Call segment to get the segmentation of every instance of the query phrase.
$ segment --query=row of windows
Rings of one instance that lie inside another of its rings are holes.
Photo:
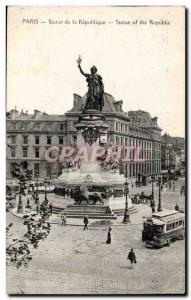
[[[154,149],[159,151],[160,150],[161,152],[161,144],[159,143],[153,143],[153,147]]]
[[[10,150],[11,148],[10,152],[10,156],[11,158],[15,158],[17,153],[16,148],[17,147],[11,147]],[[28,147],[23,147],[22,150],[22,156],[23,158],[27,158],[28,156]],[[40,158],[40,147],[35,147],[34,150],[34,154],[35,158]],[[60,147],[59,150],[59,155],[61,155],[62,149],[62,147]],[[52,156],[53,158],[53,152],[55,151],[53,151],[49,154],[51,158]]]
[[[147,131],[139,129],[131,128],[130,127],[130,132],[129,130],[130,135],[136,136],[138,137],[140,137],[149,138],[147,139],[151,138],[151,133]]]
[[[12,144],[16,144],[16,136],[10,136],[10,143]],[[47,144],[50,145],[52,144],[52,138],[51,136],[47,136],[46,138],[47,140]],[[35,143],[36,145],[40,144],[40,136],[35,136]],[[23,144],[28,144],[28,136],[23,136]],[[59,138],[59,144],[63,144],[64,142],[64,138],[65,137],[61,136],[57,138]]]
[[[130,146],[134,146],[138,148],[138,147],[143,148],[151,149],[152,145],[152,143],[147,141],[142,141],[135,139],[130,139]]]
[[[28,147],[23,147],[22,152],[22,156],[23,158],[27,158],[28,156]],[[17,153],[16,152],[16,147],[11,147],[10,154],[11,158],[15,158]],[[40,149],[39,147],[35,147],[35,153],[34,151],[35,157],[35,158],[39,158],[40,156]]]
[[[160,168],[160,164],[157,164],[154,169],[153,166],[154,165],[150,162],[142,162],[144,163],[137,162],[133,162],[128,165],[129,175],[131,177],[137,176],[138,173],[143,174],[148,174],[157,173],[157,174],[161,172]]]
[[[128,129],[128,125],[127,124],[123,124],[123,123],[116,122],[116,131],[123,132],[127,133]]]
[[[18,130],[27,130],[32,129],[39,130],[43,129],[52,130],[56,128],[58,128],[60,130],[67,130],[67,122],[59,123],[59,124],[56,122],[34,122],[36,123],[30,122],[8,122],[8,127],[9,129]]]
[[[130,137],[129,141],[129,145],[132,146],[141,148],[152,149],[152,142],[147,141],[143,141],[136,139],[131,139]],[[123,146],[123,145],[127,146],[128,144],[128,139],[126,136],[125,138],[123,137],[116,136],[116,139],[115,140],[117,145],[119,145]],[[159,146],[157,146],[156,150],[160,150],[160,143],[159,145],[158,143]]]
[[[127,146],[128,146],[128,139],[126,136],[124,140],[124,137],[120,137],[116,136],[116,145]]]
[[[180,226],[184,225],[184,224],[183,220],[179,220],[181,221],[177,221],[166,225],[166,231],[168,231],[176,228]]]

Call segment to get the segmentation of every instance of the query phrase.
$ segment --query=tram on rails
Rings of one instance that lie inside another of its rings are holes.
[[[185,233],[185,214],[181,212],[173,210],[163,210],[165,211],[158,212],[153,214],[152,217],[146,219],[146,220],[143,224],[142,237],[142,241],[146,243],[146,245],[151,246],[154,248],[158,248],[163,246],[165,245],[170,246],[171,242],[174,241],[178,239],[184,239]]]

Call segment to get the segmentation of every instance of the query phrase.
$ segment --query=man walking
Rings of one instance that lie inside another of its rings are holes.
[[[84,232],[87,228],[88,231],[88,226],[89,220],[88,222],[88,217],[87,214],[84,218]]]
[[[133,269],[133,263],[136,263],[136,257],[134,251],[133,253],[133,249],[132,248],[128,255],[127,259],[129,259],[131,264],[130,268]]]

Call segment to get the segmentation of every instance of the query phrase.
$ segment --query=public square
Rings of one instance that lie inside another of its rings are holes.
[[[182,294],[185,292],[185,244],[184,240],[177,240],[168,247],[164,247],[157,249],[148,248],[142,241],[142,230],[144,218],[151,215],[151,208],[146,204],[134,204],[138,211],[130,216],[131,222],[127,224],[122,224],[123,216],[120,216],[117,221],[112,227],[111,238],[111,244],[106,244],[108,226],[89,226],[89,230],[83,231],[83,219],[78,219],[78,223],[74,223],[66,226],[59,224],[52,224],[51,231],[47,239],[41,242],[38,249],[34,251],[33,259],[27,267],[23,267],[18,270],[13,267],[7,267],[7,293],[12,294],[83,294]],[[175,191],[165,187],[162,192],[162,207],[168,209],[173,209],[177,203],[181,209],[185,210],[185,200],[183,195],[180,195],[180,189],[184,182],[184,178],[179,178],[175,183]],[[13,222],[17,234],[22,236],[25,229],[22,223],[22,219],[9,212],[7,214],[7,223]],[[134,265],[134,269],[129,269],[129,262],[127,259],[128,252],[133,247],[138,263]],[[130,195],[143,191],[147,194],[151,194],[151,185],[134,189],[130,188]],[[158,203],[158,187],[154,185],[156,208]],[[48,199],[53,199],[55,194],[48,194]],[[39,198],[44,199],[44,195],[42,193]]]

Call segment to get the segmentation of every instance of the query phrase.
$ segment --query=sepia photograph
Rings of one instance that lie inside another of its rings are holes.
[[[6,289],[7,295],[186,295],[186,289],[186,184],[186,148],[185,144],[186,68],[186,8],[182,6],[21,6],[7,6],[6,25]]]

